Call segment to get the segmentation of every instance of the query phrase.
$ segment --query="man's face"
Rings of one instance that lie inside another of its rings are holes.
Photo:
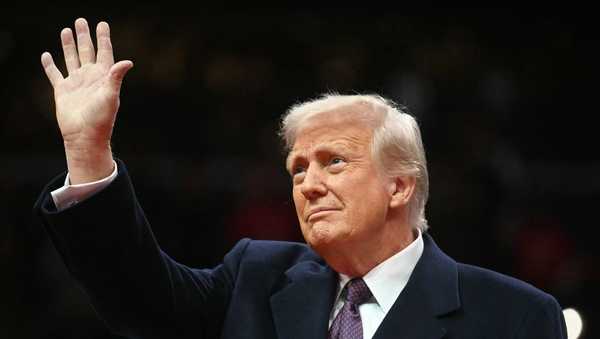
[[[287,168],[293,178],[293,197],[302,232],[308,244],[322,254],[327,251],[356,248],[366,245],[384,226],[390,202],[389,181],[382,174],[372,159],[370,147],[372,136],[372,130],[365,121],[357,120],[355,108],[351,107],[321,115],[312,119],[300,130],[287,162]]]

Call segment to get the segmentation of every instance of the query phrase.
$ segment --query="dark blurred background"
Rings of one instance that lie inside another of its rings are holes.
[[[444,251],[459,261],[479,265],[520,278],[554,295],[564,308],[576,308],[584,320],[583,338],[599,338],[598,282],[597,205],[600,200],[600,160],[597,149],[597,38],[593,32],[594,18],[585,11],[524,12],[493,9],[445,9],[402,11],[389,9],[261,10],[196,9],[124,4],[110,9],[91,6],[31,8],[22,6],[0,8],[0,60],[1,80],[0,147],[0,264],[0,338],[112,338],[95,315],[86,297],[72,280],[38,221],[32,215],[32,206],[43,186],[66,168],[59,130],[54,118],[52,92],[38,59],[48,49],[64,69],[58,32],[82,15],[94,26],[101,20],[110,22],[116,59],[132,59],[136,65],[126,78],[112,144],[115,155],[125,161],[159,243],[174,258],[190,266],[213,266],[239,238],[302,240],[299,233],[277,131],[280,115],[291,105],[331,90],[343,93],[378,93],[408,107],[421,124],[430,169],[430,198],[427,213],[433,236]]]

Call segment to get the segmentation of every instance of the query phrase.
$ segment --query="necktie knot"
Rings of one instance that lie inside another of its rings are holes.
[[[363,304],[371,298],[372,294],[368,287],[362,278],[354,278],[348,282],[346,289],[347,289],[346,294],[346,301],[352,304],[359,305]]]

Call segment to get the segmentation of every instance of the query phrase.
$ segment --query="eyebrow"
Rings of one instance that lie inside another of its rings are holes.
[[[310,151],[317,154],[325,152],[329,152],[334,153],[341,151],[351,152],[355,151],[356,147],[353,147],[346,142],[336,141],[335,142],[323,144],[318,146]],[[297,151],[291,150],[286,159],[286,168],[289,172],[291,170],[290,166],[292,166],[295,159],[302,155],[298,155],[305,153],[301,151]]]

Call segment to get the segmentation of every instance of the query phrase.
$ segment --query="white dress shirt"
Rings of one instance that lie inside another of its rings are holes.
[[[58,211],[61,211],[78,203],[90,197],[108,186],[117,176],[117,166],[115,161],[113,159],[113,171],[108,177],[92,182],[82,184],[72,185],[70,183],[69,174],[66,175],[64,186],[51,192],[51,195]]]
[[[424,246],[420,230],[416,238],[410,245],[381,263],[362,277],[372,294],[372,299],[359,306],[363,329],[363,339],[371,339],[396,300],[406,285],[414,268],[422,254]],[[71,185],[67,173],[64,186],[51,192],[57,210],[61,211],[74,205],[90,197],[108,186],[117,177],[117,166],[115,162],[113,172],[106,178],[93,182],[75,185]],[[341,297],[341,293],[345,284],[352,278],[343,274],[339,274],[339,282],[336,300],[328,322],[330,326],[343,305],[344,301]]]
[[[372,339],[377,329],[408,282],[410,276],[423,252],[424,245],[420,230],[418,230],[418,234],[415,240],[408,246],[399,252],[382,262],[362,277],[372,294],[372,298],[365,303],[359,306],[359,312],[361,317],[363,329],[363,339]],[[343,274],[339,274],[339,282],[336,300],[330,316],[329,327],[341,309],[344,303],[341,293],[345,284],[352,278]]]

